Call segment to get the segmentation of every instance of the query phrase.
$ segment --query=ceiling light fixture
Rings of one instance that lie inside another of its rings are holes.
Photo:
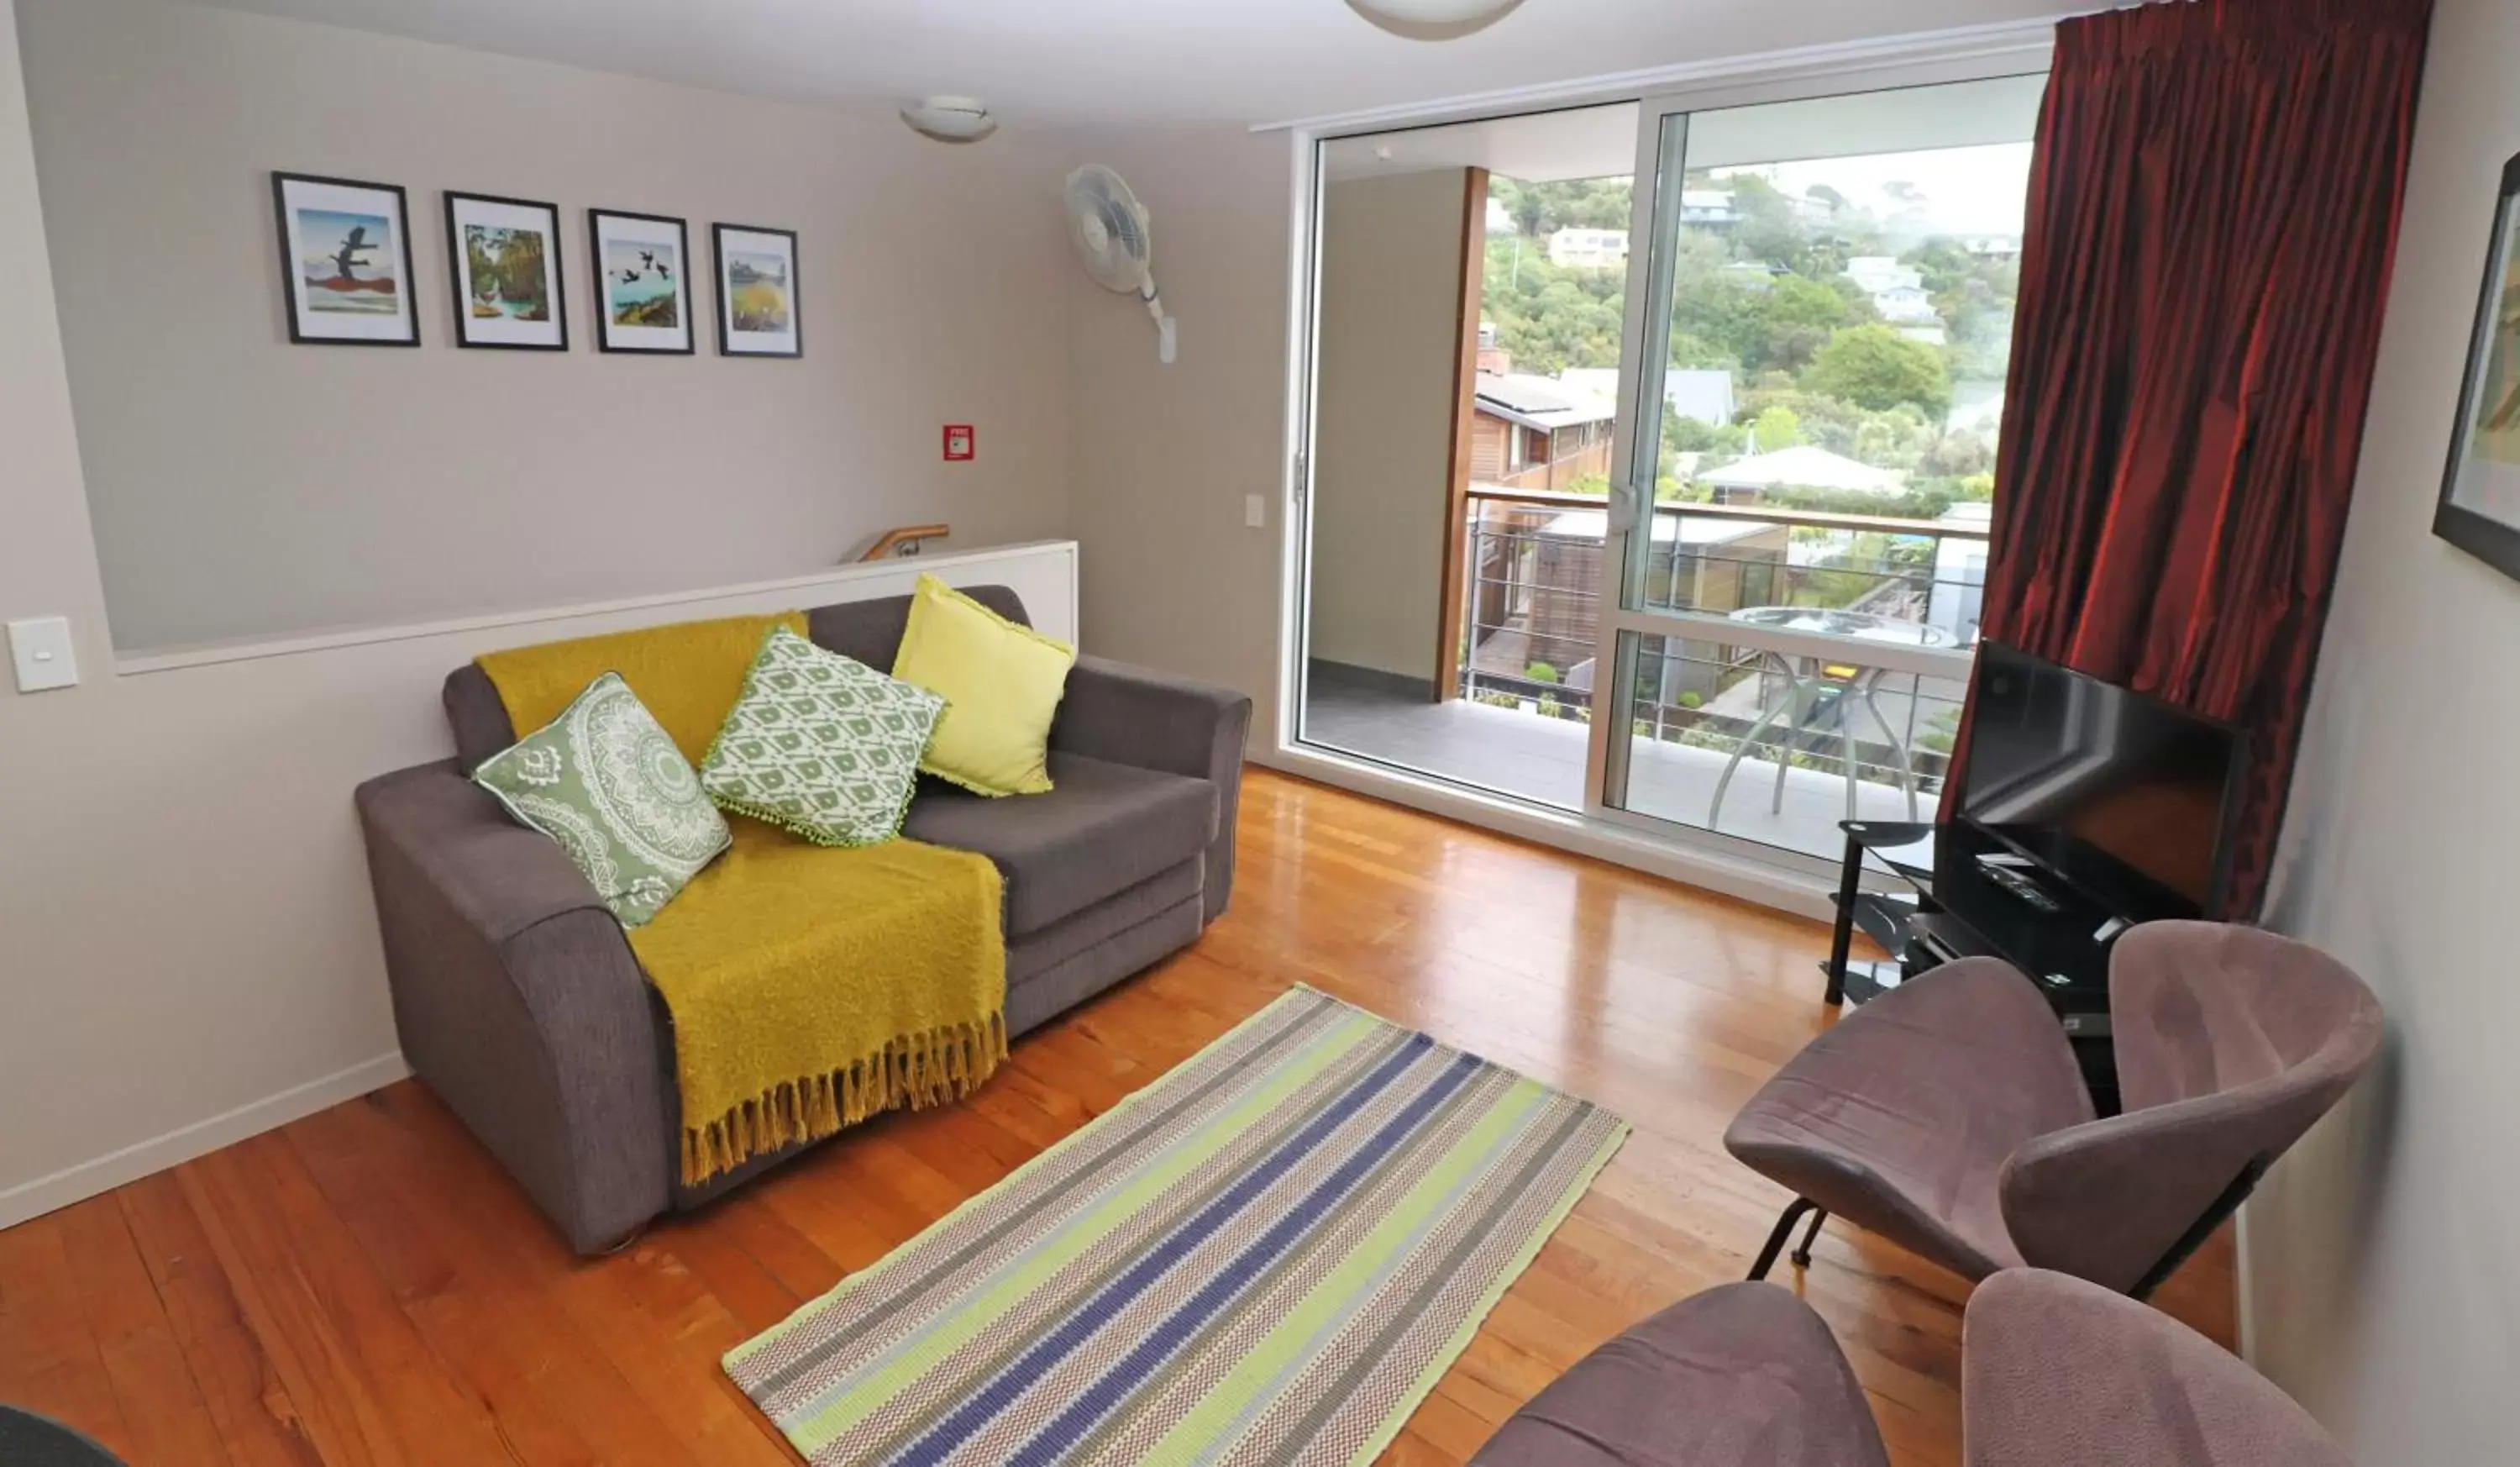
[[[923,135],[938,141],[961,144],[980,141],[995,132],[997,124],[984,103],[969,97],[938,95],[903,110],[900,115],[907,125]]]
[[[1410,39],[1436,41],[1454,39],[1486,28],[1516,8],[1521,0],[1346,0],[1353,10],[1379,28]]]

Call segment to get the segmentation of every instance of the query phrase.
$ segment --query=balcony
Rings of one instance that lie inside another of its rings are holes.
[[[1642,593],[1645,608],[1725,619],[1673,625],[1693,635],[1624,635],[1617,653],[1634,673],[1612,806],[1831,859],[1842,849],[1838,819],[1929,817],[1939,798],[1976,629],[1987,531],[1983,517],[1924,521],[1753,506],[1658,503]],[[1546,805],[1582,808],[1591,721],[1614,680],[1598,665],[1600,607],[1615,581],[1604,562],[1606,508],[1599,498],[1496,485],[1473,486],[1463,527],[1458,676],[1444,701],[1428,702],[1317,664],[1304,732],[1308,740]]]

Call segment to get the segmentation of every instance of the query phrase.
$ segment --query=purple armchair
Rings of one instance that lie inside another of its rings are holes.
[[[1962,1410],[1965,1467],[2351,1467],[2339,1448],[2298,1405],[2229,1353],[2164,1314],[2094,1285],[2052,1272],[2014,1268],[1990,1277],[1968,1303],[1962,1338]],[[1505,1423],[1472,1459],[1471,1467],[1882,1467],[1887,1454],[1860,1386],[1819,1315],[1783,1290],[1746,1283],[1721,1286],[1660,1312],[1590,1354]]]
[[[1970,1300],[1962,1331],[1965,1467],[2352,1467],[2341,1448],[2295,1402],[2234,1356],[2163,1313],[2092,1285],[2051,1271],[2010,1270],[1989,1278]]]
[[[2111,952],[2110,1006],[2124,1115],[2097,1120],[2065,1036],[2036,985],[2001,960],[1980,957],[1949,964],[1856,1010],[1792,1060],[1742,1109],[1724,1138],[1735,1158],[1796,1193],[1749,1276],[1764,1278],[1797,1220],[1815,1214],[1794,1261],[1807,1265],[1812,1236],[1831,1214],[1872,1230],[1972,1280],[2022,1265],[2059,1270],[2141,1299],[2159,1285],[2244,1199],[2264,1170],[2343,1095],[2377,1054],[2383,1016],[2366,986],[2340,963],[2306,945],[2251,928],[2171,921],[2129,930]]]

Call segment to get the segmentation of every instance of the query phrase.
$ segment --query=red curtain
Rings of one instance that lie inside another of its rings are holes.
[[[2182,0],[2063,22],[2038,133],[1998,479],[1984,635],[2248,729],[2252,755],[2225,917],[2252,919],[2262,899],[2330,594],[2373,373],[2432,0]]]

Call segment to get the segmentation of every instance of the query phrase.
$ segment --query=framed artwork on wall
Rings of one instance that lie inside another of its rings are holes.
[[[720,354],[798,358],[802,350],[797,286],[797,238],[794,231],[721,223],[713,226],[713,251],[716,262]]]
[[[398,186],[274,171],[272,178],[291,341],[294,343],[414,346],[420,343],[404,190]]]
[[[2520,578],[2520,157],[2514,157],[2503,168],[2483,284],[2445,477],[2434,524],[2435,533],[2515,578]]]
[[[608,352],[692,354],[695,350],[691,303],[687,225],[679,218],[590,208],[589,229],[595,276],[599,348]]]
[[[565,351],[568,345],[558,209],[548,203],[450,192],[444,195],[459,346]]]

